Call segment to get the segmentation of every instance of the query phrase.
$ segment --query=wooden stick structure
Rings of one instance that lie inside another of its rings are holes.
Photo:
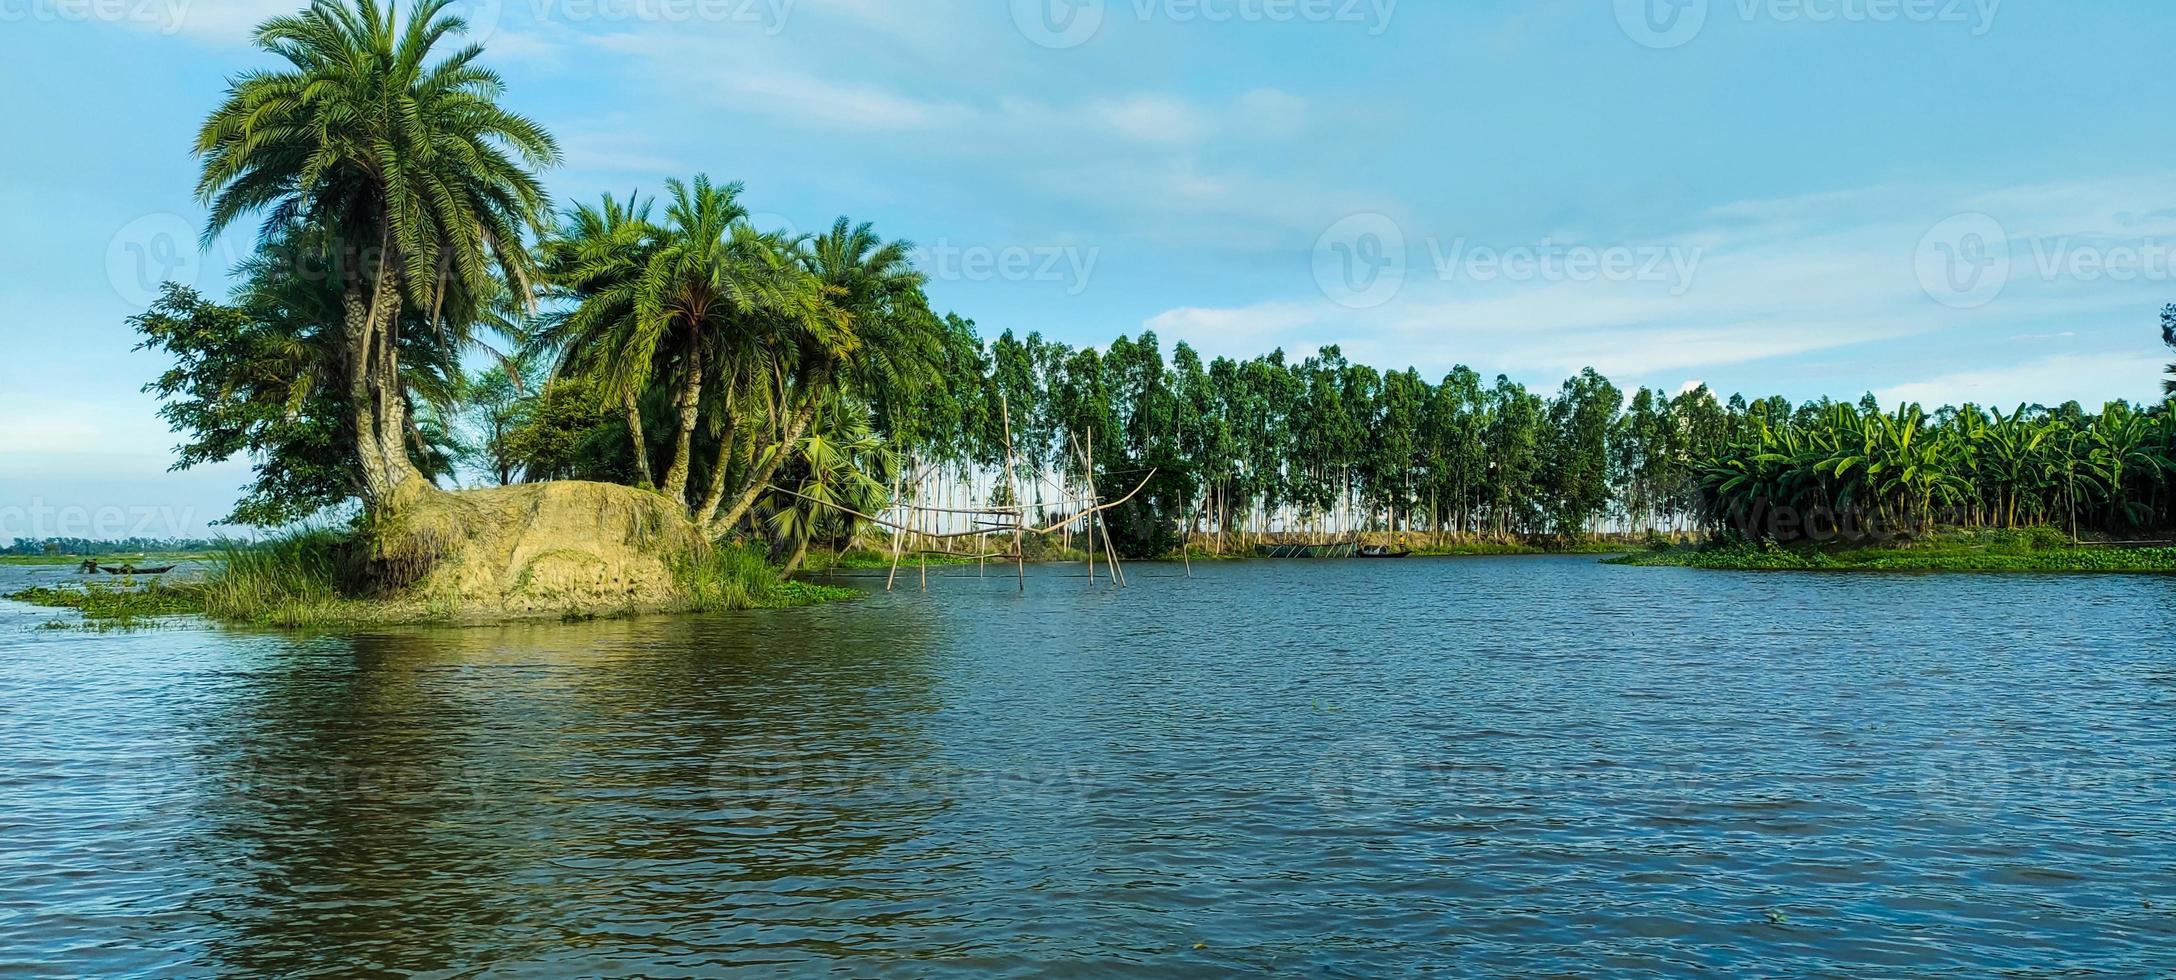
[[[928,543],[1011,536],[1011,549],[1002,553],[980,545],[973,556],[979,567],[992,560],[1014,562],[1020,590],[1026,592],[1025,545],[1028,535],[1040,537],[1081,524],[1089,555],[1089,582],[1094,584],[1097,538],[1101,539],[1104,560],[1112,583],[1123,588],[1127,583],[1102,515],[1127,504],[1143,493],[1158,471],[1152,468],[1125,496],[1109,501],[1099,497],[1093,474],[1092,429],[1087,440],[1070,439],[1087,474],[1084,498],[1063,500],[1062,519],[1047,526],[1032,526],[1017,474],[1018,459],[1012,444],[1008,409],[1005,422],[1007,453],[1007,488],[1014,501],[1012,505],[959,508],[925,506],[904,501],[905,478],[895,481],[894,510],[900,515],[896,521],[863,512],[773,484],[768,489],[892,531],[891,565],[886,578],[886,592],[893,591],[901,563],[907,553],[909,535],[925,543],[912,549],[919,562],[922,591],[928,591]],[[965,517],[972,529],[959,531],[924,530],[922,520],[938,516]],[[928,474],[926,469],[914,478],[917,485]]]

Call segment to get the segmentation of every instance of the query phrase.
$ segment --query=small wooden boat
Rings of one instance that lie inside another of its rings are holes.
[[[1367,546],[1359,549],[1358,557],[1370,559],[1401,559],[1410,558],[1414,552],[1407,550],[1394,550],[1386,546]]]
[[[173,565],[153,567],[138,567],[131,565],[124,565],[120,567],[100,565],[96,569],[110,575],[122,576],[141,575],[162,575],[173,571],[177,566]]]

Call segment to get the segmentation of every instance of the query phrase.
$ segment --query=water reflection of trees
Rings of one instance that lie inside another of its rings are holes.
[[[949,804],[943,794],[871,794],[868,774],[925,771],[933,748],[922,721],[939,706],[927,659],[936,625],[919,610],[884,610],[882,630],[871,630],[870,615],[823,611],[414,633],[292,644],[276,652],[235,698],[205,718],[188,802],[200,824],[189,859],[219,870],[202,902],[223,926],[210,952],[224,967],[257,974],[326,969],[422,970],[485,962],[575,964],[622,954],[731,961],[792,936],[804,949],[863,942],[854,908],[899,907],[893,884],[869,875],[923,818]]]

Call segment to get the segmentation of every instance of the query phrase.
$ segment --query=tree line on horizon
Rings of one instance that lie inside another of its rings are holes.
[[[1161,554],[1192,533],[1223,543],[1268,533],[1577,537],[1601,531],[1747,530],[1781,505],[1905,525],[2055,521],[2119,533],[2169,526],[2172,430],[2167,407],[1882,410],[1882,406],[1623,391],[1589,369],[1547,395],[1461,367],[1438,379],[1350,363],[1334,346],[1305,357],[1204,358],[1146,333],[1093,349],[1005,332],[986,342],[970,319],[933,311],[908,246],[845,218],[809,237],[754,227],[739,184],[673,179],[659,197],[608,197],[556,211],[536,174],[560,156],[550,133],[498,104],[504,87],[473,44],[431,60],[463,27],[446,0],[418,0],[407,19],[372,0],[318,0],[303,12],[266,21],[256,43],[287,66],[238,76],[196,142],[210,237],[255,218],[259,245],[223,302],[173,284],[133,325],[174,364],[148,387],[185,440],[176,466],[249,456],[256,476],[231,521],[281,527],[357,503],[368,514],[479,472],[496,484],[578,478],[647,488],[670,500],[710,537],[763,539],[794,563],[813,541],[845,542],[897,502],[954,493],[1063,517],[1079,506],[1079,486],[1145,488],[1113,521],[1126,554]],[[2163,330],[2176,347],[2176,307]]]

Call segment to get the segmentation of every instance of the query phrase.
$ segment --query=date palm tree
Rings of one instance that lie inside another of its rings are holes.
[[[555,298],[568,301],[563,308],[545,315],[534,340],[537,347],[553,354],[553,378],[583,377],[596,382],[601,393],[621,407],[629,433],[639,487],[655,489],[640,401],[657,369],[653,350],[637,361],[630,358],[637,276],[659,230],[650,223],[651,202],[631,195],[624,203],[607,194],[597,205],[580,204],[568,210],[556,230],[538,245],[542,274]]]
[[[804,242],[797,257],[819,288],[829,316],[808,320],[815,329],[796,331],[791,377],[782,376],[776,404],[791,407],[773,446],[798,445],[835,385],[877,406],[904,404],[935,374],[934,366],[941,351],[942,331],[923,294],[924,276],[912,267],[910,243],[883,241],[867,223],[856,225],[841,217],[830,231]],[[711,522],[715,534],[737,525],[768,489],[770,481],[786,458],[784,453],[763,452],[737,499]]]
[[[446,11],[455,0],[418,0],[403,23],[393,7],[373,0],[315,0],[305,11],[265,21],[254,36],[257,46],[285,62],[284,67],[247,72],[231,80],[225,101],[203,124],[194,148],[203,163],[197,192],[210,211],[205,242],[249,215],[264,214],[263,238],[298,221],[329,230],[338,253],[327,258],[341,281],[341,365],[366,504],[381,505],[406,483],[424,480],[408,453],[406,396],[399,367],[403,308],[425,312],[439,339],[454,347],[501,276],[526,297],[531,268],[524,238],[549,210],[548,199],[532,170],[556,163],[558,146],[538,124],[501,106],[502,79],[477,63],[483,49],[472,44],[434,62],[433,51],[467,26]]]
[[[718,186],[700,174],[688,183],[672,179],[664,221],[649,222],[647,206],[634,201],[574,209],[560,231],[541,249],[555,281],[572,293],[578,305],[555,321],[548,337],[557,347],[562,367],[592,375],[624,406],[638,447],[638,466],[646,475],[650,468],[637,399],[647,388],[660,387],[670,402],[673,425],[657,490],[688,507],[693,445],[707,399],[714,412],[735,415],[729,394],[751,359],[800,348],[803,335],[827,336],[834,318],[820,285],[796,260],[787,242],[749,226],[738,182]],[[719,429],[728,444],[740,420],[726,419]]]

